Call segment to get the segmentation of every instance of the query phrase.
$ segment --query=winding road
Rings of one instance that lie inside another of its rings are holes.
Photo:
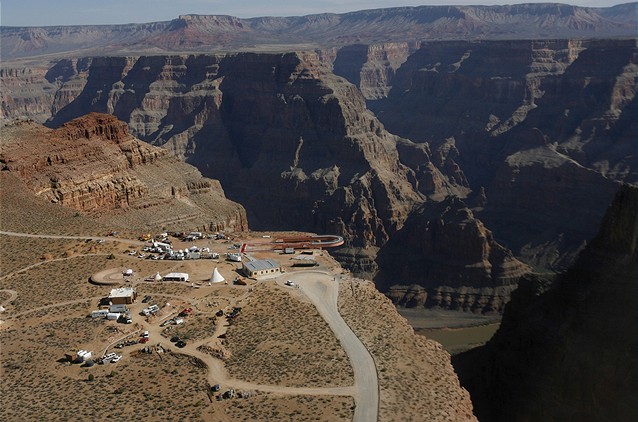
[[[301,271],[287,274],[277,281],[282,285],[284,279],[292,280],[298,285],[300,290],[310,301],[328,324],[341,344],[349,359],[354,373],[354,385],[346,387],[325,387],[321,388],[301,387],[290,387],[256,384],[230,378],[222,361],[197,350],[198,345],[204,344],[207,340],[190,343],[179,352],[201,359],[208,366],[208,379],[211,385],[215,383],[223,383],[237,388],[287,394],[352,396],[355,402],[353,422],[372,422],[378,419],[379,396],[378,379],[376,366],[370,353],[342,318],[338,311],[337,301],[339,285],[332,273],[317,271]],[[0,234],[12,236],[63,239],[101,239],[132,244],[141,244],[142,242],[130,240],[109,238],[53,235],[39,235],[1,231]],[[12,319],[38,310],[52,308],[97,298],[84,298],[71,301],[49,305],[12,315]],[[153,324],[148,328],[153,338],[160,338],[161,329],[158,324]],[[17,292],[5,289],[11,296],[2,302],[5,304],[9,303],[17,298]],[[234,299],[235,304],[250,294]],[[107,349],[122,339],[118,339],[107,346]],[[217,327],[216,333],[224,329],[221,325]],[[37,263],[18,271],[42,264]],[[0,278],[10,277],[17,271]],[[125,338],[133,334],[129,333]]]
[[[376,421],[378,416],[379,393],[377,372],[374,361],[369,352],[339,314],[337,300],[339,287],[332,274],[310,271],[291,273],[286,276],[299,285],[301,290],[315,306],[320,314],[327,322],[344,349],[350,360],[354,373],[354,397],[356,406],[353,421],[358,422]]]

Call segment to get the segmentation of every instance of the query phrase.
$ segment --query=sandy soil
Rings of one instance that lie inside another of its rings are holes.
[[[280,261],[284,274],[277,280],[247,280],[247,285],[232,285],[241,264],[218,260],[182,261],[156,261],[129,256],[128,251],[141,249],[136,233],[122,233],[130,239],[110,238],[97,242],[109,230],[59,207],[25,198],[29,211],[4,213],[8,202],[21,200],[20,195],[2,190],[2,230],[38,234],[42,237],[20,237],[0,234],[0,298],[6,310],[0,316],[2,341],[0,399],[3,421],[128,419],[159,420],[351,420],[356,417],[354,399],[358,393],[350,360],[334,333],[303,290],[284,286],[283,281],[295,274],[293,257],[270,252],[252,252],[255,258],[272,257]],[[409,395],[402,389],[429,377],[431,365],[414,364],[395,358],[399,354],[418,357],[424,346],[411,332],[401,329],[391,337],[393,346],[374,347],[374,338],[389,326],[377,312],[378,300],[384,301],[383,296],[371,290],[367,300],[347,295],[339,296],[340,312],[346,309],[348,323],[368,346],[380,376],[381,420],[418,420],[423,415],[440,415],[428,407],[432,389],[411,388]],[[130,306],[134,324],[122,324],[88,317],[113,286],[102,286],[89,283],[90,276],[105,269],[129,269],[135,273],[120,285],[137,287],[139,301]],[[92,350],[97,357],[110,350],[123,355],[119,362],[87,368],[65,361],[64,354],[81,349]],[[158,273],[187,272],[191,277],[191,283],[154,282],[144,281]],[[167,330],[159,325],[188,306],[194,309],[183,325]],[[340,267],[327,253],[315,252],[319,271],[341,273]],[[141,344],[115,349],[115,345],[126,339],[138,339],[143,330],[150,331],[150,355]],[[217,401],[209,386],[219,383],[223,392],[233,387],[242,398]],[[205,239],[193,243],[223,254],[231,250],[228,242]],[[162,308],[158,316],[147,318],[138,313],[148,305],[140,301],[146,295]],[[232,323],[214,314],[220,310],[227,312],[238,306],[243,309]],[[207,285],[215,266],[230,284]],[[188,341],[185,349],[177,348],[169,339],[175,333]],[[175,242],[175,248],[187,248],[194,244]],[[435,346],[426,341],[427,351]],[[54,239],[48,235],[68,236]]]

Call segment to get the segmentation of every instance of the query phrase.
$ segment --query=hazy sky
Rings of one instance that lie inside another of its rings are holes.
[[[484,1],[460,0],[455,1],[435,0],[311,0],[277,0],[273,1],[253,0],[0,0],[0,23],[5,26],[35,26],[58,25],[101,24],[164,21],[173,19],[182,14],[222,14],[243,17],[268,16],[292,16],[328,12],[340,13],[364,9],[399,6],[479,4],[491,5],[496,4],[539,3],[538,1]],[[564,3],[594,7],[603,7],[629,2],[621,0],[572,0]]]

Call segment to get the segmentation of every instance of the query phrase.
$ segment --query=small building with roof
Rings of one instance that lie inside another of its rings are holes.
[[[186,282],[189,281],[189,274],[187,273],[169,273],[163,277],[163,281],[182,281]]]
[[[124,287],[112,289],[108,297],[109,302],[111,305],[126,304],[131,304],[135,301],[137,297],[137,293],[136,288],[130,287]]]
[[[257,277],[267,275],[277,275],[281,273],[280,264],[276,261],[272,259],[265,259],[263,260],[257,260],[246,262],[245,261],[243,265],[242,270],[246,276],[251,277]]]

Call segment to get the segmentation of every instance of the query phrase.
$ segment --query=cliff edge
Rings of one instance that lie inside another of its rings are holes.
[[[247,219],[243,207],[226,199],[219,181],[204,178],[197,169],[168,155],[167,151],[147,144],[129,134],[127,125],[111,115],[91,113],[67,123],[56,129],[48,129],[36,123],[23,121],[3,127],[0,148],[0,163],[2,170],[16,175],[36,195],[104,222],[142,228],[161,227],[179,223],[214,231],[247,231]]]
[[[637,420],[638,414],[635,398],[638,394],[638,330],[638,187],[625,186],[620,189],[605,216],[599,233],[582,252],[574,265],[554,282],[542,276],[529,277],[521,283],[505,310],[500,329],[486,346],[456,356],[453,360],[462,383],[471,393],[477,416],[483,421]]]

